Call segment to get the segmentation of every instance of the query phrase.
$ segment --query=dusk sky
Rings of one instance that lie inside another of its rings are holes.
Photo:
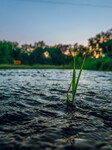
[[[36,42],[43,40],[47,45],[52,45],[61,43],[64,44],[75,44],[76,42],[80,44],[87,45],[88,43],[88,39],[95,36],[98,33],[103,32],[101,31],[106,32],[107,30],[112,28],[112,0],[0,0],[0,40],[15,41],[16,41],[20,44],[24,44],[26,43],[28,44]],[[91,4],[89,5],[86,4]]]

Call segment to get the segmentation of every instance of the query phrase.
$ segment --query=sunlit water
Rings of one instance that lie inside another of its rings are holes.
[[[107,150],[106,149],[111,150],[112,146],[112,72],[85,71],[82,72],[81,78],[78,87],[76,97],[76,102],[77,107],[71,106],[67,106],[66,101],[66,94],[69,86],[72,79],[72,70],[1,70],[0,73],[0,149],[14,149],[18,150],[25,149],[47,150],[52,149],[70,149],[83,150],[97,150],[95,149],[103,150]],[[72,99],[72,92],[69,93],[70,99]]]

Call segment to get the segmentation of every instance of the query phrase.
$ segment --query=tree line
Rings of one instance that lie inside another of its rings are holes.
[[[50,47],[46,45],[45,45],[43,41],[36,43],[35,42],[33,46],[30,44],[29,46],[28,44],[22,45],[20,48],[17,42],[1,41],[0,42],[0,64],[13,64],[14,62],[14,60],[21,60],[22,64],[29,65],[39,64],[43,64],[58,65],[67,64],[71,61],[72,57],[70,56],[65,56],[62,52],[59,46],[55,47]],[[50,56],[46,57],[45,53],[46,51],[49,55]]]
[[[93,38],[90,38],[88,41],[88,46],[79,45],[76,43],[72,46],[73,45],[68,45],[67,48],[68,53],[67,54],[63,53],[63,52],[60,47],[64,45],[60,44],[53,46],[52,47],[45,44],[44,41],[35,42],[33,45],[29,44],[25,44],[20,47],[19,48],[19,44],[16,42],[4,41],[0,41],[0,64],[13,64],[14,62],[14,60],[21,60],[22,64],[28,65],[41,64],[57,65],[61,65],[70,64],[73,60],[73,55],[75,50],[75,55],[78,57],[82,57],[84,54],[88,52],[88,57],[92,58],[107,57],[112,57],[112,29],[111,29],[106,32],[102,32],[98,34]]]

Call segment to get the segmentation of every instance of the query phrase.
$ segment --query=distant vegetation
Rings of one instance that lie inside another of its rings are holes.
[[[22,65],[27,65],[32,66],[37,65],[41,65],[66,66],[70,66],[67,68],[71,68],[73,65],[73,55],[75,50],[76,60],[76,69],[77,67],[78,69],[82,62],[84,53],[87,53],[87,56],[84,67],[85,69],[100,70],[111,70],[112,72],[112,29],[104,33],[104,32],[101,33],[96,35],[95,37],[88,39],[88,46],[86,47],[82,45],[78,45],[76,42],[73,46],[71,45],[66,45],[66,49],[67,48],[65,52],[62,51],[61,47],[65,45],[62,45],[62,44],[51,46],[46,45],[43,41],[33,43],[35,44],[33,45],[29,44],[25,44],[20,47],[18,46],[20,45],[16,42],[2,41],[0,41],[0,63],[2,67],[4,63],[5,64],[11,65],[14,64],[14,60],[21,60]]]

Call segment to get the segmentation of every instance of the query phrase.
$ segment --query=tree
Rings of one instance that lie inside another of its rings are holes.
[[[43,53],[46,51],[40,47],[37,47],[31,54],[29,57],[29,62],[31,65],[36,64],[44,64],[44,60]]]
[[[58,48],[53,47],[52,48],[48,48],[46,49],[49,53],[52,60],[52,64],[55,65],[60,65],[64,64],[64,55],[61,50],[61,49],[57,47]]]
[[[7,43],[5,42],[0,42],[0,62],[1,64],[5,64],[9,63],[8,58],[9,60],[9,48]]]
[[[112,56],[112,40],[111,39],[105,42],[101,43],[101,45],[103,52],[104,53],[109,56]]]
[[[44,48],[46,46],[44,41],[38,41],[40,42],[35,42],[34,45],[35,50],[38,46],[39,47]]]

